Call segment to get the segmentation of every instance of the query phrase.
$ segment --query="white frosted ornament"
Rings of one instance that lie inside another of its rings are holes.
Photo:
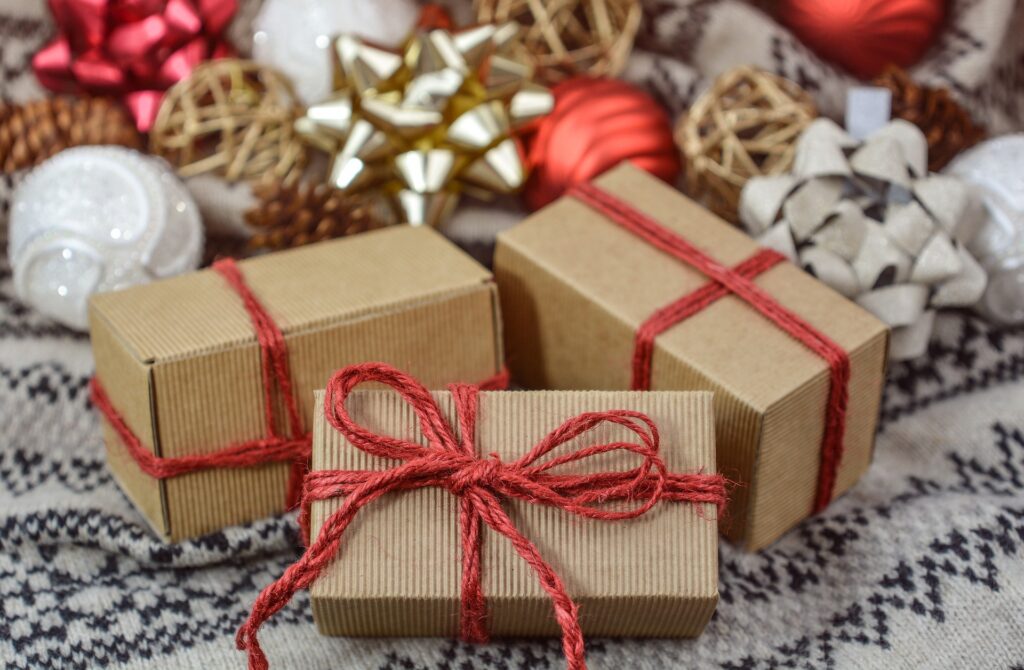
[[[968,246],[989,275],[989,283],[978,309],[991,319],[1004,324],[1024,324],[1024,134],[1014,134],[995,138],[981,143],[961,154],[946,168],[945,172],[960,177],[975,187],[984,210],[979,213],[980,227]]]
[[[203,249],[203,232],[197,206],[188,191],[164,161],[130,149],[108,146],[87,146],[64,150],[35,168],[14,193],[9,228],[9,258],[13,270],[15,291],[20,299],[47,316],[78,330],[86,330],[88,297],[93,293],[119,289],[196,269]]]
[[[419,5],[413,0],[266,0],[253,22],[253,43],[252,56],[255,61],[274,67],[290,77],[301,100],[307,104],[322,102],[332,91],[332,83],[330,50],[334,37],[343,33],[350,33],[387,47],[397,47],[414,27],[420,12]]]

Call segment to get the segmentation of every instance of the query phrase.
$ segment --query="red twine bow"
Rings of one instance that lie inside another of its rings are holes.
[[[329,517],[302,557],[259,594],[249,618],[235,637],[238,648],[248,651],[250,669],[264,670],[270,666],[256,638],[259,627],[290,600],[299,589],[308,588],[338,555],[343,534],[360,509],[388,493],[440,486],[459,498],[462,557],[460,633],[467,641],[484,642],[488,639],[485,600],[481,584],[481,553],[484,525],[510,541],[518,554],[531,566],[553,603],[555,617],[562,630],[564,651],[570,670],[585,669],[583,638],[577,609],[559,576],[530,540],[520,533],[501,505],[502,497],[547,505],[587,518],[613,521],[637,518],[662,501],[714,504],[721,510],[725,503],[725,480],[720,475],[669,473],[659,454],[659,434],[654,422],[642,413],[625,410],[590,412],[568,419],[515,462],[502,462],[494,453],[488,458],[477,457],[474,440],[479,386],[450,385],[458,420],[458,438],[429,391],[413,378],[382,363],[368,363],[344,368],[331,377],[324,400],[327,421],[355,447],[380,458],[402,461],[385,471],[317,471],[306,476],[301,522],[307,531],[311,502],[345,496],[342,506]],[[372,432],[354,422],[344,404],[355,386],[368,382],[382,383],[398,392],[415,411],[428,446]],[[552,473],[556,467],[617,450],[635,453],[642,461],[631,470],[578,475]],[[635,441],[619,441],[583,447],[567,454],[543,459],[554,449],[603,424],[617,424],[631,433]],[[628,500],[633,506],[625,510],[606,510],[600,504],[614,500]]]
[[[50,8],[58,29],[57,37],[34,55],[32,63],[37,78],[44,87],[56,91],[121,95],[140,131],[147,132],[153,123],[164,91],[190,73],[197,65],[206,60],[230,55],[233,51],[221,35],[237,10],[237,0],[49,0]]]

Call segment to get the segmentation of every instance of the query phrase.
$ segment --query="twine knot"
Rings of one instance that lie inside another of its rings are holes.
[[[447,488],[456,496],[463,496],[469,488],[477,487],[492,489],[507,467],[499,458],[496,453],[492,453],[488,459],[472,458],[464,458],[462,465],[451,474]]]
[[[388,493],[434,486],[445,488],[459,499],[462,558],[460,633],[466,641],[487,641],[487,609],[481,581],[483,526],[507,539],[535,573],[553,603],[555,618],[563,631],[563,648],[570,670],[585,670],[583,637],[577,610],[561,579],[532,542],[519,531],[500,503],[504,497],[555,507],[583,517],[608,521],[632,519],[645,513],[661,501],[712,503],[721,510],[725,503],[725,480],[719,475],[669,473],[659,454],[658,428],[647,415],[627,409],[584,413],[565,421],[521,457],[506,464],[493,452],[488,458],[477,457],[474,445],[479,386],[450,385],[458,426],[458,437],[431,393],[415,379],[383,363],[367,363],[342,369],[329,380],[325,396],[325,417],[353,447],[372,455],[399,462],[389,469],[360,471],[331,470],[308,473],[305,482],[300,522],[307,537],[311,502],[344,496],[344,503],[327,519],[303,556],[260,594],[235,640],[239,648],[247,650],[251,669],[264,670],[269,665],[255,635],[262,623],[284,606],[297,590],[309,587],[340,551],[342,535],[361,508]],[[416,414],[427,445],[376,433],[354,422],[346,407],[346,398],[357,385],[369,382],[384,384],[399,393]],[[631,452],[640,462],[629,470],[582,474],[557,474],[551,469],[615,451]],[[606,423],[622,427],[631,437],[582,447],[556,457],[544,458],[553,450]],[[609,509],[604,503],[625,500],[625,509]]]

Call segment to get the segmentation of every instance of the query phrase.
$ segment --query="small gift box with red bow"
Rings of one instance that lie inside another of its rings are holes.
[[[459,636],[470,641],[485,641],[490,636],[562,636],[569,669],[584,668],[583,635],[646,637],[692,637],[700,634],[717,605],[717,516],[725,499],[725,480],[716,473],[711,395],[703,392],[485,392],[473,385],[451,385],[448,390],[430,392],[416,379],[384,364],[360,364],[339,371],[316,397],[312,470],[305,481],[301,521],[311,541],[302,558],[262,592],[238,635],[239,647],[248,650],[251,668],[268,667],[257,638],[257,629],[300,589],[310,587],[316,625],[323,634],[353,636]],[[376,390],[356,390],[367,381],[378,385]]]
[[[851,487],[870,465],[886,363],[888,327],[851,302],[660,181],[626,164],[581,187],[499,236],[494,265],[505,317],[508,361],[514,380],[530,388],[651,389],[709,390],[714,392],[719,468],[738,483],[722,530],[749,549],[759,549]]]
[[[91,335],[96,364],[92,399],[103,417],[109,467],[122,487],[162,538],[177,541],[280,512],[297,503],[301,478],[308,466],[313,389],[322,388],[337,365],[377,359],[404,366],[432,385],[499,377],[503,365],[496,291],[491,274],[432,229],[395,227],[234,263],[220,260],[212,269],[93,297],[90,307]]]

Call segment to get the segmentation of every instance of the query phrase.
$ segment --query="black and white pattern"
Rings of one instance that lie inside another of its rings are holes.
[[[996,331],[968,312],[940,317],[929,356],[892,367],[886,390],[875,462],[863,481],[823,514],[802,524],[766,551],[752,556],[724,544],[721,551],[721,605],[702,638],[690,641],[589,640],[588,659],[593,668],[1024,668],[1024,329]],[[294,517],[273,518],[177,545],[164,545],[152,535],[107,472],[96,419],[87,402],[87,383],[92,367],[87,338],[41,319],[12,296],[9,269],[0,262],[0,664],[12,668],[244,668],[232,636],[260,590],[299,554]],[[651,17],[645,24],[631,74],[677,108],[697,92],[703,76],[739,57],[776,67],[828,98],[838,90],[832,72],[749,5],[730,0],[644,0]],[[512,640],[479,647],[448,640],[322,638],[315,632],[306,595],[301,594],[268,624],[263,639],[274,667],[438,670],[563,668],[558,640]],[[1022,93],[1018,52],[1001,44],[1023,17],[1010,0],[954,0],[953,36],[940,42],[922,69],[951,79],[992,119],[1019,119]],[[39,94],[25,68],[26,58],[50,33],[40,5],[0,0],[0,98],[24,99]],[[732,42],[754,34],[738,56],[714,47],[728,27]]]
[[[736,65],[755,65],[795,81],[809,91],[822,113],[839,120],[843,117],[846,90],[857,81],[834,64],[821,60],[783,27],[770,20],[756,5],[771,6],[772,1],[746,2],[742,0],[642,0],[644,17],[636,49],[625,76],[651,90],[675,115],[683,113],[713,77]],[[942,33],[920,63],[910,70],[914,77],[927,85],[948,87],[974,115],[996,133],[1020,131],[1024,97],[1024,42],[1019,38],[1024,25],[1024,8],[1014,0],[947,0],[947,19]]]

